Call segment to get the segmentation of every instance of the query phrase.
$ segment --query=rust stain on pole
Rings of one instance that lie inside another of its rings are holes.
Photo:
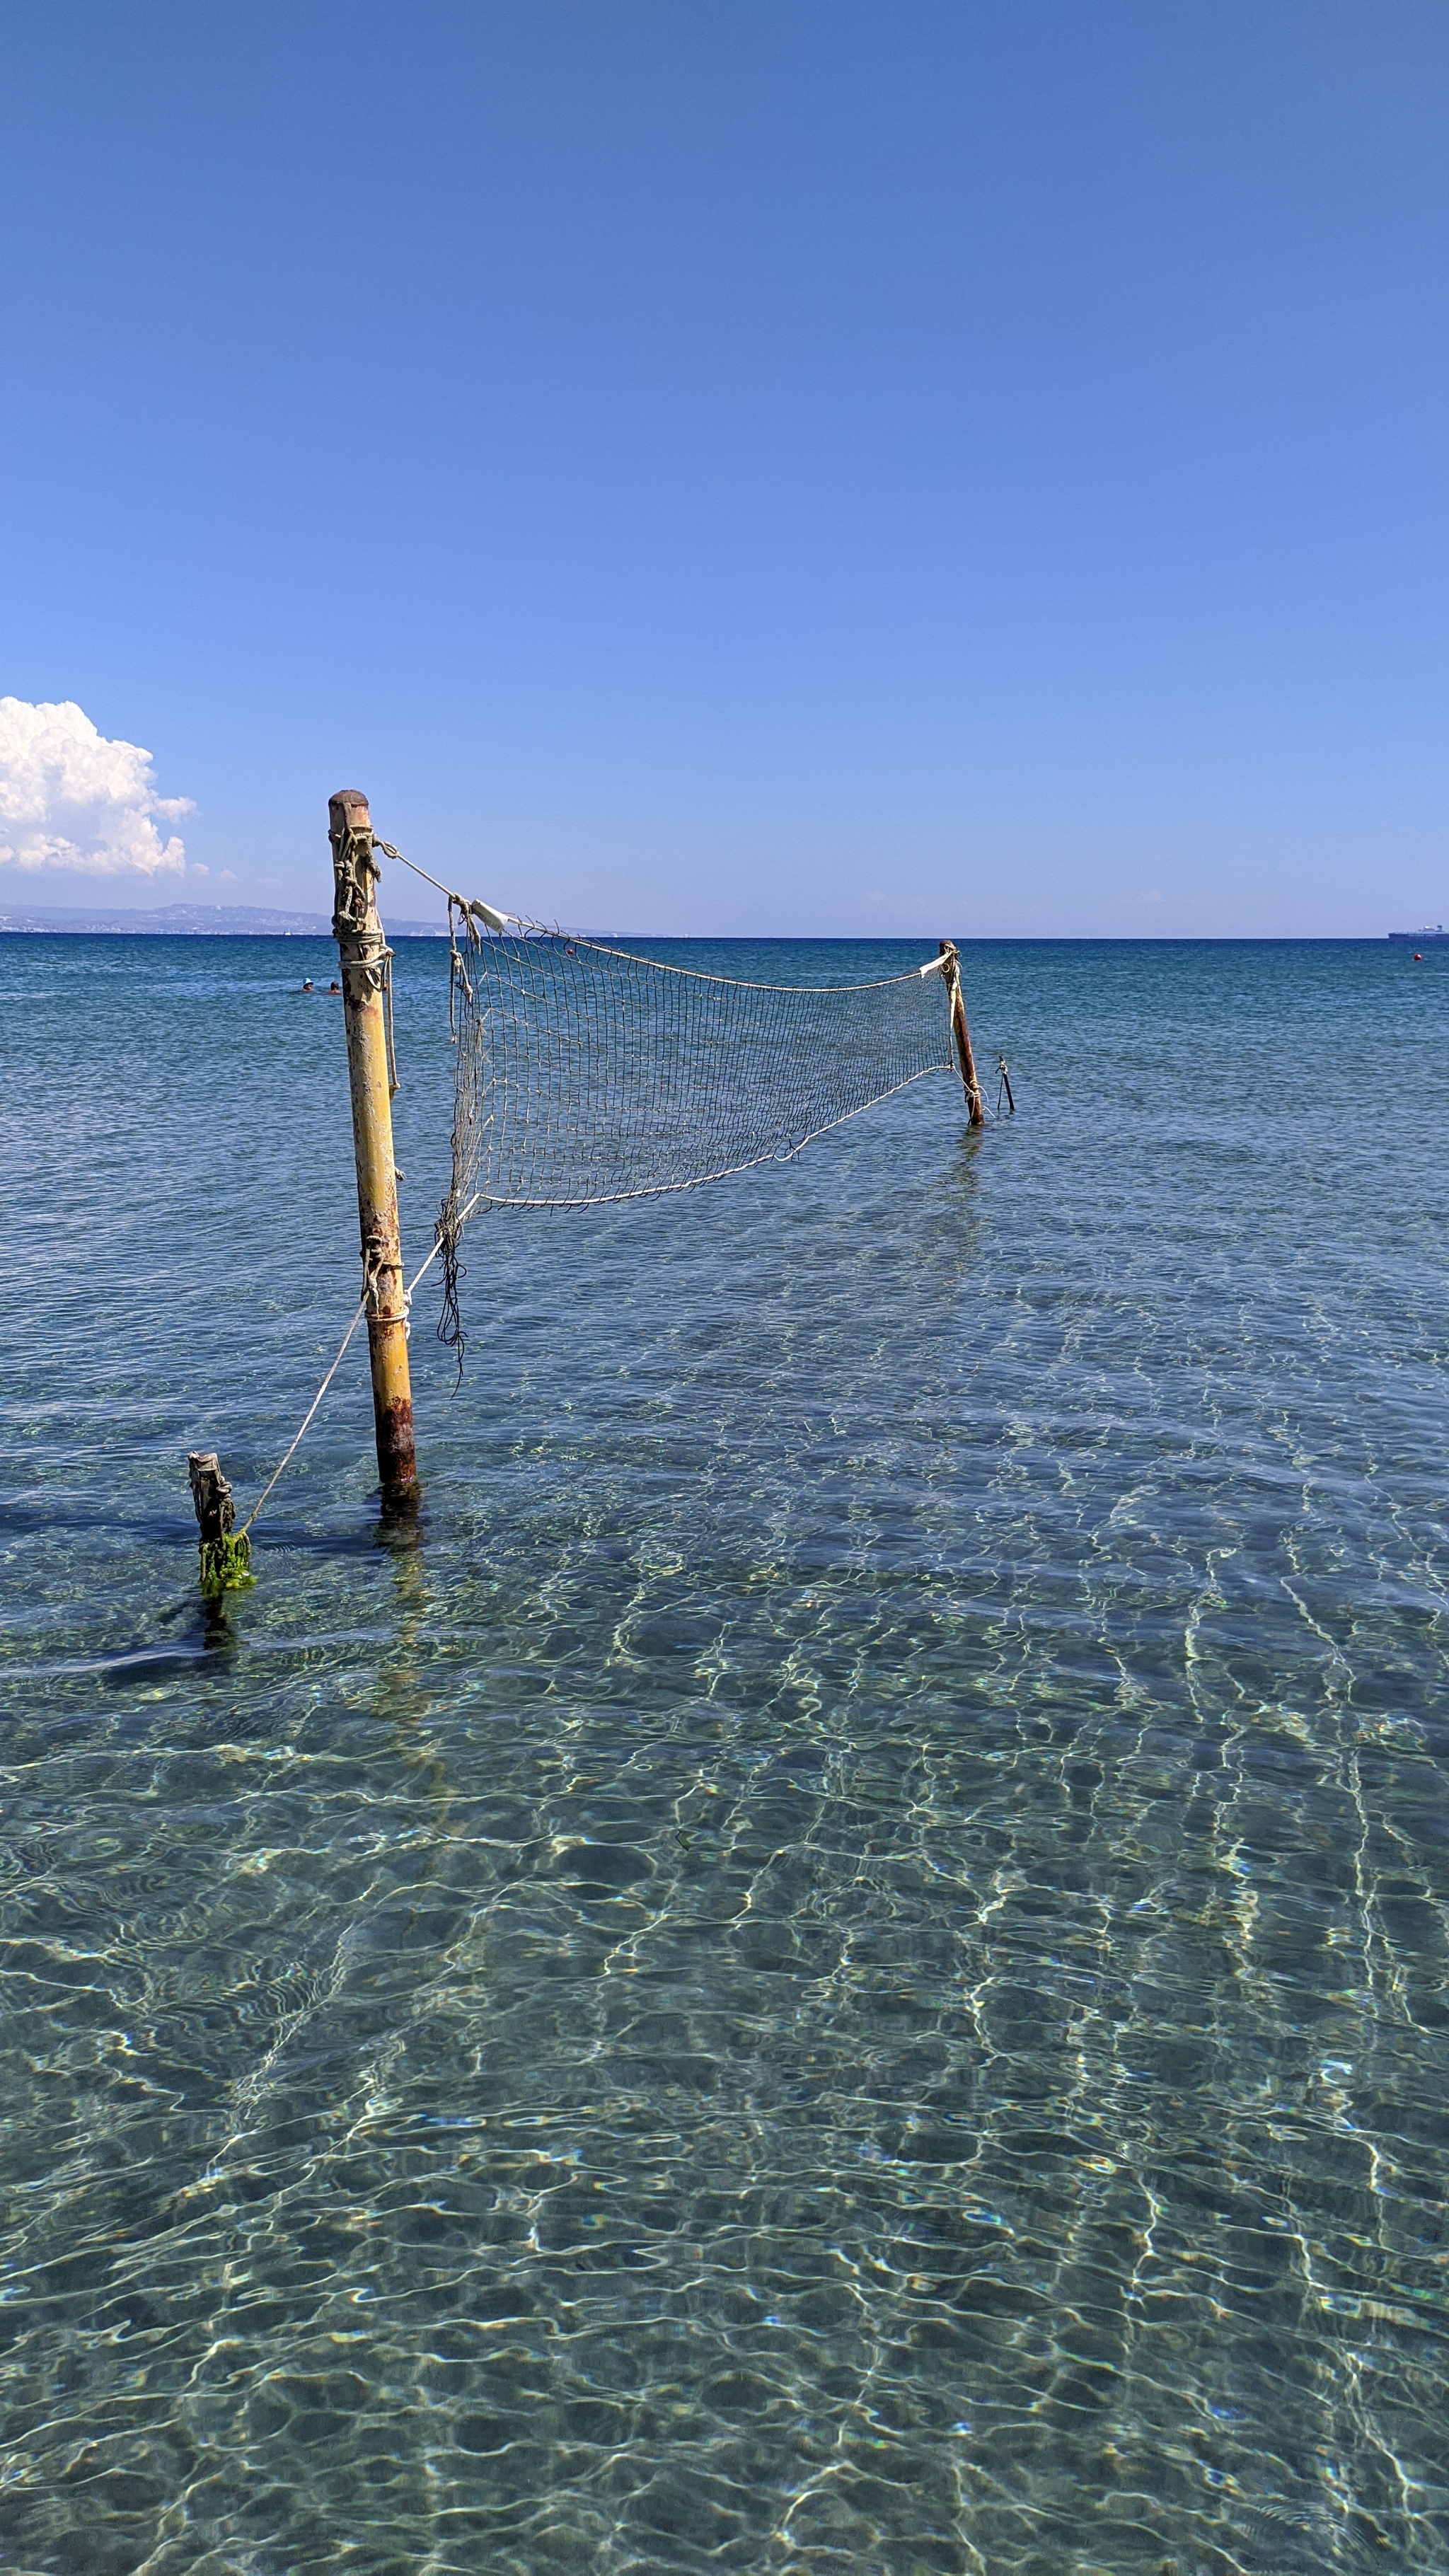
[[[987,1121],[978,1080],[960,980],[958,952],[954,942],[943,938],[938,944],[938,952],[945,961],[944,974],[951,998],[953,1028],[958,1058],[969,1109],[969,1124],[974,1127],[983,1126]]]
[[[378,1465],[384,1500],[393,1504],[416,1498],[417,1482],[402,1262],[392,1133],[389,1029],[390,957],[376,907],[369,800],[359,791],[339,791],[328,803],[335,880],[334,930],[339,950],[349,1071]]]

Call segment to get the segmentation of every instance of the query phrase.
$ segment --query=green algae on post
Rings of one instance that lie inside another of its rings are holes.
[[[188,1470],[199,1533],[201,1591],[207,1599],[219,1599],[227,1590],[247,1588],[257,1580],[250,1571],[250,1542],[246,1531],[235,1533],[235,1510],[230,1484],[221,1471],[218,1453],[189,1453]]]

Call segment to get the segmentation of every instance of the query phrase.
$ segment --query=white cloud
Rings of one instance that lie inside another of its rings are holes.
[[[163,840],[157,823],[169,824],[195,809],[190,799],[157,797],[153,787],[151,753],[127,742],[105,738],[74,702],[31,704],[13,697],[0,697],[0,865],[27,872],[56,871],[95,877],[182,877],[186,869],[184,843],[173,834]]]

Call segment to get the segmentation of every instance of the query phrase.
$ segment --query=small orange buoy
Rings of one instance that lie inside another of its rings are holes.
[[[1411,962],[1424,962],[1422,952],[1414,952],[1413,957]]]

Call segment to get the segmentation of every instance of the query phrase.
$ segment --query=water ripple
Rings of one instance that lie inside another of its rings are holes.
[[[25,2576],[548,2576],[716,2576],[1314,2576],[1446,2569],[1446,1698],[1444,983],[1370,947],[981,947],[968,966],[978,1041],[1022,1067],[1017,1122],[966,1141],[951,1086],[922,1085],[792,1166],[670,1208],[474,1229],[472,1360],[462,1392],[414,1336],[428,1501],[416,1539],[375,1525],[361,1370],[340,1385],[260,1553],[260,1588],[218,1619],[192,1597],[183,1453],[212,1443],[254,1489],[286,1442],[353,1293],[344,1082],[333,1023],[295,1000],[299,943],[152,943],[140,992],[113,944],[27,942],[5,1031],[7,1096],[28,1127],[6,1181],[36,1309],[5,1308],[0,1626],[7,2442],[0,2551]],[[435,951],[399,944],[402,1151],[418,1209],[438,1196],[449,1071]],[[1378,1120],[1341,1117],[1342,1065],[1373,1051]],[[203,1023],[216,1077],[199,1099],[190,1073]]]

